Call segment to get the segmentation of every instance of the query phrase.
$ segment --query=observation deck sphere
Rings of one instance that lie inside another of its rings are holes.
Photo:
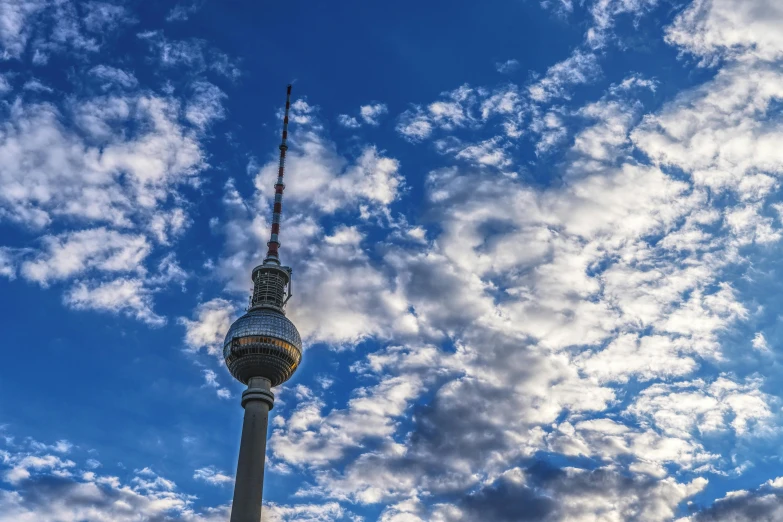
[[[280,312],[267,308],[260,308],[251,310],[234,322],[227,334],[224,342],[223,355],[227,366],[231,374],[242,383],[247,384],[252,377],[262,377],[270,380],[272,386],[276,386],[288,380],[301,362],[302,344],[300,335],[293,323]]]

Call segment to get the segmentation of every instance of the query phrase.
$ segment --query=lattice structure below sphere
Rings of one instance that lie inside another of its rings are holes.
[[[225,339],[223,353],[226,364],[231,374],[242,383],[247,384],[251,377],[263,377],[270,380],[272,386],[278,386],[290,378],[301,361],[302,347],[301,338],[294,324],[281,313],[271,309],[252,309],[236,321],[229,330]]]

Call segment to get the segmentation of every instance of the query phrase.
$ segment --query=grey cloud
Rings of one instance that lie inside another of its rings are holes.
[[[99,522],[122,522],[136,520],[141,516],[148,522],[166,522],[176,520],[184,522],[222,522],[228,518],[227,508],[211,509],[196,514],[189,506],[190,502],[184,495],[163,491],[145,491],[132,487],[122,487],[111,480],[103,480],[99,477],[84,481],[52,476],[41,476],[22,482],[16,491],[0,490],[0,522],[12,522],[20,520],[88,520]]]
[[[674,515],[677,505],[703,488],[705,482],[695,481],[690,484],[678,484],[672,481],[661,481],[630,476],[611,468],[598,468],[590,471],[554,468],[543,462],[538,462],[525,469],[506,473],[490,485],[451,503],[457,508],[455,515],[445,517],[448,521],[489,520],[496,522],[529,521],[544,522],[610,520],[633,520],[641,522],[664,520],[670,520]]]
[[[522,522],[527,521],[540,522],[551,519],[557,509],[558,501],[551,497],[547,496],[524,484],[520,484],[503,477],[490,486],[462,498],[454,503],[460,508],[460,520],[484,520],[496,522]]]
[[[740,492],[736,495],[719,500],[709,507],[693,515],[686,520],[690,522],[776,522],[783,519],[783,492],[766,488],[752,492]]]
[[[17,522],[21,520],[59,521],[64,520],[88,520],[92,522],[132,522],[142,519],[146,522],[225,522],[229,519],[230,506],[225,505],[214,507],[196,508],[193,504],[194,497],[178,491],[174,485],[146,468],[137,472],[137,477],[129,484],[123,484],[115,477],[97,475],[93,472],[84,473],[81,479],[42,475],[25,480],[13,491],[0,488],[0,522]],[[273,503],[265,505],[262,514],[262,522],[327,522],[339,520],[356,520],[355,515],[335,502],[283,505]],[[217,485],[231,479],[210,468],[196,470],[196,477]]]

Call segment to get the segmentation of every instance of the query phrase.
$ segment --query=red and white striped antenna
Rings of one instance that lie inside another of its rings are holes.
[[[280,246],[279,238],[281,214],[282,210],[282,197],[285,186],[283,181],[285,165],[285,160],[287,148],[287,130],[289,119],[290,100],[292,85],[287,85],[287,95],[283,122],[282,139],[279,148],[280,152],[278,176],[275,186],[275,192],[271,230],[271,236],[269,242],[267,243],[268,249],[264,264],[272,263],[280,265],[280,261],[278,255],[278,250]]]

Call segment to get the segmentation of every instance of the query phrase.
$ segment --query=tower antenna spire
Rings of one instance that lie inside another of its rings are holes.
[[[287,131],[289,119],[290,100],[292,85],[287,85],[287,93],[283,123],[282,138],[279,147],[280,152],[279,161],[278,177],[275,186],[275,192],[270,241],[267,243],[268,249],[264,264],[275,264],[280,265],[278,251],[280,244],[279,239],[280,221],[282,209],[282,197],[285,186],[283,181],[285,166],[285,161],[287,148]]]

